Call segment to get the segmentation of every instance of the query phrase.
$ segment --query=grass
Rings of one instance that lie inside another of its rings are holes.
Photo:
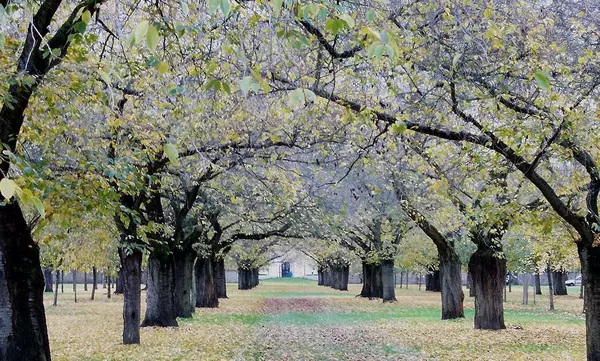
[[[398,303],[390,304],[353,297],[360,292],[360,285],[350,285],[350,292],[341,292],[319,286],[313,281],[297,279],[261,280],[261,285],[251,291],[238,291],[233,284],[228,285],[229,299],[222,300],[219,309],[198,309],[193,319],[179,319],[180,327],[167,329],[155,328],[142,329],[142,345],[124,346],[120,344],[122,321],[122,296],[106,299],[106,290],[98,290],[96,301],[89,301],[90,292],[78,291],[79,302],[75,305],[70,285],[59,297],[59,306],[51,306],[52,294],[46,294],[47,315],[52,352],[54,361],[229,360],[508,360],[579,360],[585,358],[585,329],[577,287],[569,288],[570,296],[555,297],[556,312],[548,312],[547,290],[533,302],[530,294],[530,305],[521,305],[521,287],[514,287],[505,304],[506,331],[473,331],[473,298],[465,297],[466,319],[441,322],[440,294],[420,291],[412,284],[409,289],[396,289]]]

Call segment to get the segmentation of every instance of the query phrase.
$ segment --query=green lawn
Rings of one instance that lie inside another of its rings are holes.
[[[218,309],[198,310],[192,319],[180,320],[180,327],[169,329],[148,328],[142,330],[142,344],[138,346],[120,346],[122,298],[117,296],[108,301],[102,289],[96,301],[89,301],[89,292],[78,291],[80,300],[76,305],[72,300],[72,293],[61,294],[58,307],[51,306],[51,294],[47,295],[47,309],[53,358],[60,361],[101,360],[369,360],[577,360],[584,358],[585,330],[577,286],[568,290],[573,295],[556,297],[556,312],[548,312],[547,291],[536,299],[536,305],[521,305],[521,287],[514,287],[505,306],[506,331],[473,331],[472,298],[465,297],[466,319],[453,321],[441,321],[439,294],[420,291],[412,284],[409,289],[396,289],[398,303],[390,304],[354,297],[360,290],[360,285],[350,285],[350,291],[342,292],[317,286],[315,281],[296,279],[273,279],[261,281],[261,285],[251,291],[238,291],[233,284],[228,285],[229,299],[223,300]]]

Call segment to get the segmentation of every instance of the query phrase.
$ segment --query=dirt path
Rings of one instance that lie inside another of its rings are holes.
[[[244,360],[270,361],[278,360],[299,361],[320,360],[324,361],[335,360],[362,361],[425,360],[418,352],[404,348],[400,345],[394,343],[383,334],[376,324],[369,323],[357,324],[340,324],[330,321],[341,317],[336,314],[331,300],[316,298],[265,298],[261,310],[261,314],[274,316],[256,327],[254,348],[245,353]]]

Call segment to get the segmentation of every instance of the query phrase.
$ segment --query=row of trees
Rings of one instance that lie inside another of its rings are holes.
[[[488,5],[459,0],[448,3],[422,1],[405,4],[273,1],[269,2],[145,3],[139,6],[128,1],[84,1],[73,5],[54,0],[33,4],[0,0],[0,63],[2,80],[0,191],[0,295],[0,360],[50,360],[43,301],[43,279],[40,247],[46,267],[109,267],[107,254],[118,254],[119,275],[124,291],[124,343],[139,343],[142,262],[146,254],[149,278],[144,325],[173,326],[178,316],[189,317],[195,306],[214,308],[225,294],[224,259],[230,254],[237,262],[243,289],[257,285],[256,270],[288,246],[271,243],[273,237],[315,242],[315,258],[338,252],[358,258],[363,272],[362,296],[394,301],[394,261],[423,268],[433,252],[439,266],[443,319],[464,317],[460,270],[467,263],[475,299],[475,329],[504,329],[502,294],[507,269],[540,273],[548,265],[558,272],[572,267],[575,245],[584,278],[588,360],[600,360],[600,269],[597,264],[598,212],[597,124],[598,66],[596,4],[584,2],[534,2],[513,0]],[[327,282],[343,288],[344,263],[323,258]],[[431,241],[425,248],[420,245],[426,236]]]

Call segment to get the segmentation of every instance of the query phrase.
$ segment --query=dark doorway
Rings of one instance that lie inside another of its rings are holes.
[[[282,262],[281,269],[281,273],[282,277],[293,277],[293,275],[291,271],[291,267],[290,262]]]

